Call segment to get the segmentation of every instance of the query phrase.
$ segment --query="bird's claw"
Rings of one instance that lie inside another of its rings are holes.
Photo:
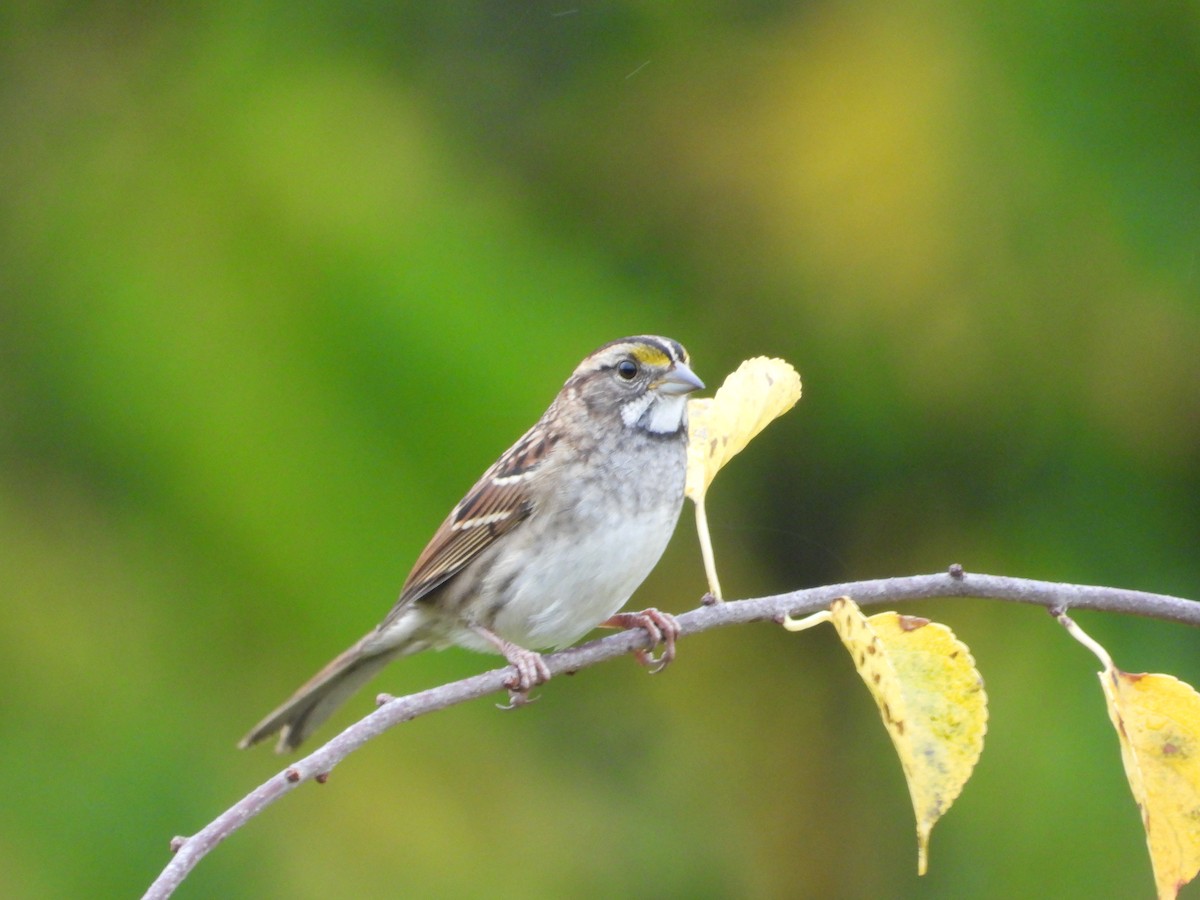
[[[681,632],[680,626],[674,616],[662,612],[655,608],[650,608],[638,613],[618,613],[602,624],[609,627],[640,628],[646,632],[652,643],[652,648],[662,644],[662,652],[656,657],[651,649],[639,649],[634,651],[635,658],[653,674],[659,672],[674,660],[676,654],[675,643]]]
[[[549,667],[541,655],[535,651],[529,650],[501,637],[489,629],[479,625],[472,625],[472,629],[495,647],[516,671],[505,680],[505,686],[509,692],[509,701],[507,705],[497,704],[500,709],[512,709],[531,702],[529,695],[531,689],[550,680],[551,674]]]
[[[516,671],[505,681],[509,694],[509,704],[497,704],[500,709],[512,709],[528,704],[537,698],[530,698],[530,691],[535,687],[548,681],[551,677],[550,670],[541,654],[510,644],[505,649],[506,658]]]

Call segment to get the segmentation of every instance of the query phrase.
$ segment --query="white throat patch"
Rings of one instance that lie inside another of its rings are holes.
[[[635,427],[655,398],[649,391],[623,404],[620,411],[624,424],[629,427]]]
[[[661,434],[678,432],[686,415],[687,396],[682,394],[658,394],[652,391],[646,393],[622,405],[621,415],[625,425],[629,427],[640,426],[652,432]]]

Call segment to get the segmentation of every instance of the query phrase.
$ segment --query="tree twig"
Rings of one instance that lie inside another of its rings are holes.
[[[844,583],[753,599],[708,604],[678,616],[682,637],[720,627],[808,614],[826,608],[836,597],[851,596],[859,606],[947,597],[991,599],[1040,605],[1059,615],[1069,609],[1087,609],[1123,613],[1200,626],[1200,602],[1145,592],[968,573],[953,565],[948,573]],[[356,749],[393,726],[425,714],[505,690],[511,671],[506,667],[402,697],[381,696],[379,708],[351,726],[317,750],[273,776],[194,835],[172,840],[173,858],[144,895],[144,900],[169,898],[190,871],[212,849],[258,813],[307,780],[324,781],[330,770]],[[633,629],[545,656],[551,674],[571,673],[649,646],[649,638],[643,630]]]

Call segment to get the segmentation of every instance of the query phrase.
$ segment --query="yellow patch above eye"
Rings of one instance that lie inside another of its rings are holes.
[[[635,346],[632,350],[632,354],[638,361],[648,365],[657,366],[665,366],[671,363],[670,357],[658,348],[648,344],[641,344]]]

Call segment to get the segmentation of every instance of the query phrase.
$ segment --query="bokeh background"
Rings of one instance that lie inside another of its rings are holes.
[[[283,764],[264,749],[237,753],[235,739],[317,667],[380,619],[431,531],[478,473],[535,419],[582,355],[617,335],[650,331],[681,339],[712,387],[749,355],[783,355],[803,372],[806,397],[717,479],[709,509],[727,594],[738,598],[844,580],[939,571],[946,567],[1200,595],[1200,12],[1194,3],[653,2],[58,4],[17,0],[0,10],[0,740],[8,776],[0,801],[0,895],[26,897],[136,897],[166,863],[169,837],[196,830]],[[1035,607],[943,600],[904,608],[948,623],[973,649],[991,695],[991,727],[976,777],[933,835],[930,875],[918,881],[908,792],[876,713],[829,628],[794,636],[764,625],[688,639],[671,671],[651,679],[628,660],[546,686],[538,703],[509,715],[482,701],[400,727],[259,817],[200,864],[177,897],[1151,897],[1151,869],[1089,656]],[[1078,618],[1130,671],[1166,671],[1200,684],[1200,633],[1175,624],[1081,613]],[[705,588],[688,509],[668,556],[634,602],[682,612]],[[394,665],[376,686],[402,693],[483,670],[492,660],[450,650]],[[372,708],[369,689],[335,720],[343,725]]]

